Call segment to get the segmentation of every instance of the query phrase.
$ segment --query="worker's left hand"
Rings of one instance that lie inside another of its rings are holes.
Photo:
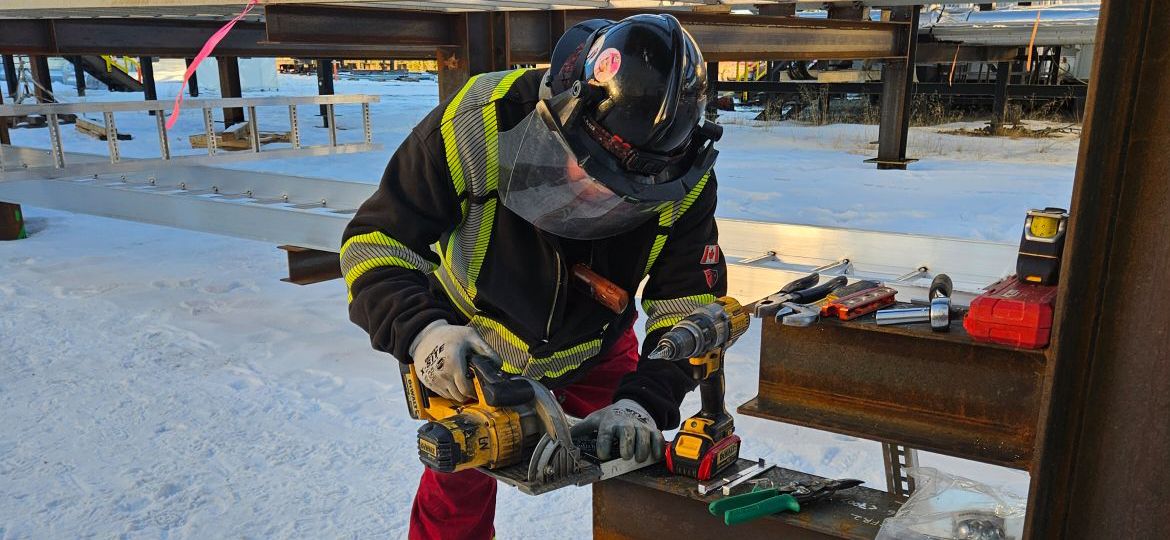
[[[632,458],[639,462],[645,461],[650,458],[659,459],[663,456],[665,443],[662,434],[657,428],[654,421],[646,410],[634,400],[624,399],[590,414],[581,422],[572,427],[573,437],[581,437],[597,431],[597,457],[603,460],[611,459],[611,447],[616,439],[618,443],[620,457],[627,460]]]

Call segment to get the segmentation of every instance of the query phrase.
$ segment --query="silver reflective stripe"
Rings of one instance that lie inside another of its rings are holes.
[[[474,197],[485,197],[497,188],[498,162],[495,145],[497,131],[495,102],[525,70],[516,70],[483,74],[476,78],[459,101],[451,104],[456,109],[449,116],[452,127],[448,132],[454,135],[454,147],[469,194]],[[472,298],[476,296],[475,283],[486,252],[497,202],[492,199],[479,204],[470,203],[464,221],[448,242],[457,242],[456,249],[450,250],[450,262],[457,278]],[[447,142],[447,151],[452,152],[452,144]]]
[[[437,266],[395,240],[379,232],[350,237],[343,247],[341,255],[341,270],[346,274],[363,264],[381,259],[398,259],[409,264],[411,268],[427,273],[432,272]]]
[[[437,268],[435,275],[449,298],[452,302],[466,317],[470,318],[475,314],[476,310],[465,290],[452,273],[448,265],[444,264]]]
[[[698,308],[715,301],[716,297],[711,294],[701,294],[692,296],[659,300],[645,299],[642,303],[643,308],[647,315],[648,319],[646,326],[647,333],[658,329],[672,326]]]
[[[340,265],[348,289],[352,288],[353,283],[366,272],[376,267],[399,267],[418,271],[428,274],[435,270],[435,265],[400,242],[379,231],[352,236],[342,245],[340,256]],[[352,290],[349,298],[352,302]]]
[[[501,323],[479,313],[474,304],[477,293],[476,284],[491,238],[498,201],[492,195],[498,186],[498,127],[495,103],[526,70],[479,74],[457,94],[445,111],[441,127],[447,161],[457,193],[465,188],[469,199],[462,222],[450,236],[440,251],[442,262],[436,276],[450,299],[469,319],[469,323],[500,356],[505,371],[538,379],[563,375],[600,353],[601,339],[595,339],[552,354],[547,357],[533,358],[530,353],[531,346]]]
[[[594,339],[564,350],[558,351],[546,357],[533,357],[528,353],[529,347],[525,342],[505,327],[502,323],[482,315],[475,315],[469,323],[499,355],[503,363],[504,372],[519,374],[536,379],[558,377],[578,367],[587,360],[599,354],[602,340]]]

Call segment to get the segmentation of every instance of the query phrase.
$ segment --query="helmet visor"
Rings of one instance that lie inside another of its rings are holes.
[[[500,163],[499,196],[505,206],[542,230],[565,238],[587,240],[611,237],[635,228],[657,214],[657,210],[663,203],[659,201],[638,201],[620,196],[588,173],[569,145],[551,123],[551,118],[538,107],[512,129],[500,133],[498,143]]]

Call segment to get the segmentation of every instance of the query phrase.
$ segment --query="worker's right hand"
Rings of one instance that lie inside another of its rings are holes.
[[[475,392],[469,369],[469,358],[472,353],[496,359],[496,354],[474,329],[466,326],[452,325],[443,320],[437,320],[425,327],[414,339],[409,352],[414,360],[416,373],[424,386],[442,397],[455,401],[464,402],[475,398]]]

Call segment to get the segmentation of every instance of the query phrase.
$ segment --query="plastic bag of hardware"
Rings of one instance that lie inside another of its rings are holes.
[[[915,480],[916,490],[896,514],[884,521],[875,540],[1013,540],[1021,537],[1026,507],[1026,498],[1005,490],[998,489],[969,479],[949,474],[930,467],[907,468],[908,474]]]

